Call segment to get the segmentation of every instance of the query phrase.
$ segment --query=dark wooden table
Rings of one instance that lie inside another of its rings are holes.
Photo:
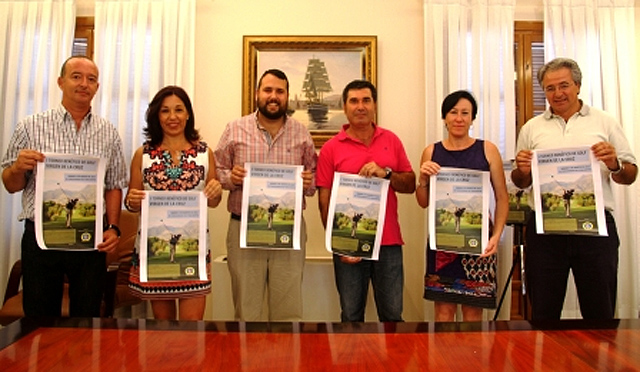
[[[177,322],[119,319],[22,319],[0,330],[0,371],[228,371],[412,371],[429,370],[441,372],[447,371],[640,371],[640,320],[589,321],[567,320],[552,322],[506,321],[467,323],[283,323]]]

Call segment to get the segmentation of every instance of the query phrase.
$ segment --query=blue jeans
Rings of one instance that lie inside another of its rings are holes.
[[[398,245],[381,246],[379,257],[379,261],[363,260],[355,264],[342,263],[339,255],[333,255],[335,280],[340,299],[342,322],[363,322],[365,317],[365,309],[369,285],[369,281],[373,283],[374,295],[379,321],[384,322],[395,322],[402,321],[403,301],[403,264],[402,247]]]

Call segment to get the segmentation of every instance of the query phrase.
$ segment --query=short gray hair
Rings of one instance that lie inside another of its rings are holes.
[[[571,71],[572,79],[577,85],[581,85],[582,75],[581,71],[576,61],[572,59],[566,58],[557,58],[550,61],[540,68],[537,74],[538,82],[543,89],[543,80],[546,73],[550,71],[554,71],[558,70],[562,68],[567,68]]]

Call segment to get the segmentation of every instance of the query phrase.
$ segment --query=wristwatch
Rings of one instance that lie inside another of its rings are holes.
[[[390,180],[392,173],[392,169],[389,167],[385,167],[384,169],[386,173],[385,174],[384,179]]]
[[[105,227],[104,231],[106,231],[112,229],[116,231],[118,239],[120,236],[121,238],[121,232],[118,226],[114,224],[109,224]]]
[[[612,174],[617,174],[621,173],[624,169],[624,165],[620,159],[621,158],[617,158],[617,169],[613,171],[614,170],[610,170]]]

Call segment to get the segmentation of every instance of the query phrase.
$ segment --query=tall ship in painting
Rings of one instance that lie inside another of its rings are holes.
[[[310,120],[320,125],[327,122],[328,105],[324,101],[323,95],[333,91],[331,86],[326,68],[324,62],[317,58],[309,59],[302,90],[307,100],[307,109]]]

